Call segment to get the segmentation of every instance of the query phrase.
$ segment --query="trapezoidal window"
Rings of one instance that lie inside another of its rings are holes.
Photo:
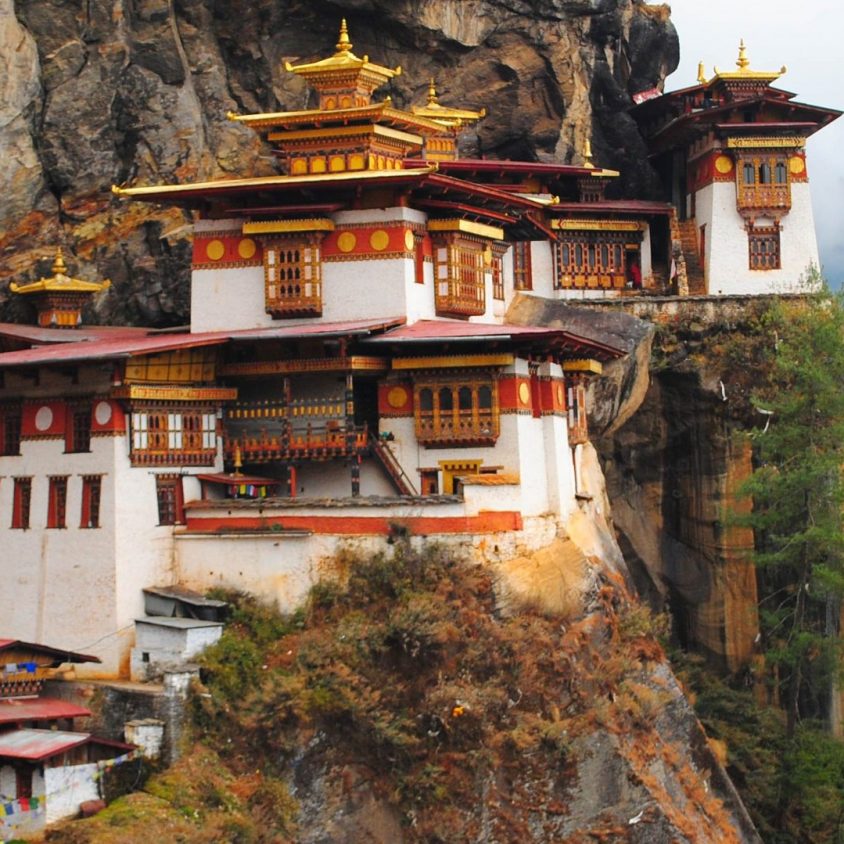
[[[16,529],[28,529],[30,526],[30,514],[32,483],[32,477],[14,477],[13,500],[13,504],[11,528]]]
[[[0,456],[12,456],[20,454],[21,431],[21,410],[19,405],[1,405],[0,410]]]
[[[275,319],[315,316],[322,316],[322,292],[321,233],[313,233],[297,237],[285,238],[266,244],[264,248],[265,310]]]
[[[749,270],[769,270],[781,268],[780,240],[780,233],[778,227],[760,227],[748,231],[749,262]]]
[[[50,476],[49,481],[48,508],[47,521],[47,528],[54,529],[66,528],[66,514],[67,492],[68,480],[67,476]]]
[[[486,376],[455,378],[437,377],[429,379],[421,378],[416,381],[414,388],[415,426],[417,441],[428,447],[483,445],[493,445],[498,438],[500,429],[497,383],[490,374]]]
[[[81,509],[80,528],[87,529],[95,529],[100,527],[100,512],[102,481],[102,475],[88,475],[82,477],[82,488]]]

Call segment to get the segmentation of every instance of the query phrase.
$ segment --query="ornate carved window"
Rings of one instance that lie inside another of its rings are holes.
[[[617,289],[625,286],[625,254],[624,250],[625,236],[624,232],[599,232],[601,233],[566,234],[565,238],[554,244],[554,256],[555,270],[554,283],[555,289],[588,288]]]
[[[583,376],[575,375],[566,378],[567,394],[569,444],[574,445],[586,442],[588,438],[586,403],[586,385]]]
[[[438,315],[463,317],[483,314],[485,310],[485,285],[484,281],[485,267],[484,253],[486,244],[479,238],[473,238],[460,233],[448,232],[436,235],[434,242],[435,284],[435,307]]]
[[[440,447],[460,445],[493,445],[500,433],[500,419],[497,383],[490,373],[482,375],[421,378],[414,383],[415,428],[417,440],[428,447]]]
[[[216,414],[209,410],[201,411],[194,409],[153,407],[137,409],[132,413],[132,437],[131,460],[134,465],[209,465],[214,463],[216,456]]]
[[[48,510],[47,519],[47,528],[52,528],[57,529],[66,527],[66,509],[68,476],[50,476],[49,481]]]
[[[754,155],[747,154],[742,157],[741,166],[737,168],[737,203],[739,211],[762,209],[788,211],[791,207],[791,198],[787,159],[784,153],[761,151]]]
[[[507,247],[503,245],[496,244],[492,249],[491,271],[492,273],[492,291],[494,299],[500,301],[504,300],[503,256],[506,251]]]
[[[21,425],[21,409],[19,405],[0,405],[0,456],[20,455]]]
[[[322,316],[322,284],[321,241],[324,234],[316,232],[293,237],[281,238],[264,245],[265,297],[266,312],[276,319],[310,316]]]
[[[514,286],[514,290],[532,290],[531,242],[527,241],[518,241],[513,244],[513,264]]]
[[[88,475],[82,477],[82,497],[80,527],[86,529],[100,528],[100,509],[102,482],[102,475]]]
[[[781,268],[780,238],[780,232],[777,226],[769,227],[753,227],[748,229],[749,265],[750,270],[769,270]]]
[[[30,525],[30,513],[32,482],[32,477],[14,477],[13,502],[13,506],[11,527],[14,529],[28,529]]]

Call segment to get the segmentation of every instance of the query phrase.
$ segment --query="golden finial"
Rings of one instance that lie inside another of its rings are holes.
[[[700,61],[698,67],[698,71],[697,80],[699,84],[705,84],[707,80],[706,79],[704,63],[703,61]]]
[[[431,77],[429,85],[427,103],[429,106],[438,105],[438,97],[435,83],[435,79]]]
[[[584,167],[594,169],[594,166],[591,160],[592,156],[591,140],[587,138],[585,142],[583,154],[584,162]]]
[[[51,268],[52,273],[57,276],[66,274],[67,268],[63,258],[62,248],[59,246],[56,251],[54,262]]]
[[[742,38],[740,42],[738,58],[736,64],[739,69],[743,71],[749,68],[750,62],[746,54],[746,47]]]
[[[234,462],[234,474],[237,475],[241,474],[240,471],[243,465],[240,445],[239,444],[235,446]]]
[[[348,33],[347,23],[345,17],[341,21],[339,39],[335,46],[339,54],[346,52],[351,52],[353,45],[350,41]]]

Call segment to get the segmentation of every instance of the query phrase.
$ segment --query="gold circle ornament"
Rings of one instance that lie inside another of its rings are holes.
[[[521,382],[518,389],[518,393],[519,399],[522,404],[527,405],[530,403],[530,390],[526,382]]]
[[[389,244],[389,236],[387,232],[379,229],[371,233],[369,240],[373,250],[380,251],[385,250]]]
[[[408,392],[404,387],[396,386],[388,390],[387,398],[387,402],[391,408],[397,409],[405,406],[408,399]]]
[[[209,242],[206,247],[206,253],[208,258],[213,261],[219,261],[223,256],[225,252],[225,248],[224,243],[220,240],[216,239]]]
[[[728,155],[719,155],[715,161],[715,168],[718,173],[725,175],[733,171],[733,161]]]
[[[415,239],[412,230],[407,229],[409,230],[405,230],[404,238],[407,251],[412,251],[415,247]]]
[[[254,240],[250,238],[241,239],[238,245],[238,252],[241,258],[245,260],[251,259],[255,254],[257,250],[257,246]]]
[[[789,160],[789,169],[792,174],[799,175],[803,173],[806,168],[804,159],[800,156],[792,156]]]
[[[556,392],[556,398],[558,405],[562,406],[564,403],[564,393],[562,385],[557,385]]]
[[[349,231],[347,231],[340,234],[337,240],[337,245],[341,252],[347,253],[352,251],[357,244],[357,239],[355,234]]]

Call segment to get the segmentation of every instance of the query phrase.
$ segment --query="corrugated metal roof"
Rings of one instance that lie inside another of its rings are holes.
[[[0,354],[0,368],[71,363],[93,362],[99,360],[122,359],[134,356],[223,343],[230,341],[246,341],[303,338],[321,336],[340,336],[352,334],[367,334],[400,325],[405,321],[403,317],[331,322],[227,331],[193,333],[127,334],[95,336],[75,343],[44,346]]]
[[[31,761],[39,761],[60,754],[85,743],[90,739],[90,734],[37,729],[23,729],[0,733],[0,758],[21,759]]]
[[[60,660],[58,664],[65,663],[101,662],[100,658],[96,656],[83,654],[67,650],[54,648],[49,646],[12,639],[0,639],[0,651],[15,647],[31,650]]]
[[[86,717],[92,714],[90,710],[66,701],[52,698],[42,697],[20,699],[0,700],[0,724],[37,720],[54,720],[64,718]]]

